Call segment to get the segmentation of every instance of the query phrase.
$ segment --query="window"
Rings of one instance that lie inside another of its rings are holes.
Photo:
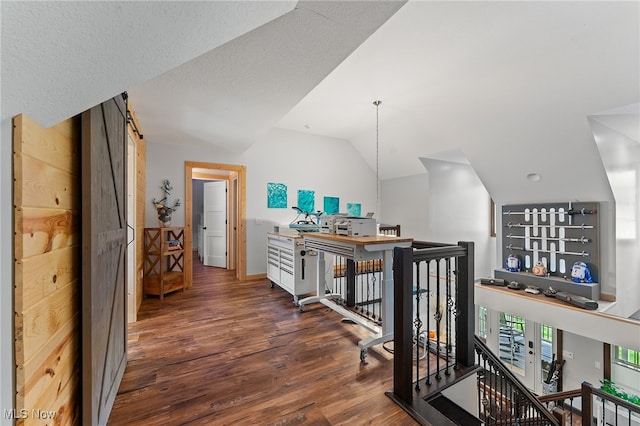
[[[478,330],[477,335],[486,341],[487,335],[487,308],[485,307],[479,306],[478,311]]]
[[[548,326],[540,323],[540,347],[541,369],[541,373],[542,375],[541,380],[544,381],[548,377],[553,357],[553,327]]]
[[[521,317],[507,313],[501,313],[499,324],[499,357],[509,369],[521,375],[525,375],[525,319]]]
[[[625,367],[640,371],[640,351],[637,351],[617,346],[614,346],[614,357],[613,362],[614,362]]]

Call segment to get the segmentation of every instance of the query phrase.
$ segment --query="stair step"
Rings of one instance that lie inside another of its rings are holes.
[[[439,394],[428,400],[427,402],[443,414],[455,424],[463,426],[478,426],[482,425],[481,420],[477,418],[448,398],[441,394]]]

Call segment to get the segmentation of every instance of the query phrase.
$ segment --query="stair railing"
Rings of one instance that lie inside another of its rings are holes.
[[[583,382],[581,387],[582,411],[582,426],[591,426],[592,424],[605,425],[625,425],[634,426],[640,424],[640,405],[635,404],[618,397],[602,390],[594,387],[589,382]]]
[[[582,407],[574,406],[574,400],[581,398],[581,389],[574,389],[576,390],[557,392],[543,395],[539,395],[538,398],[545,408],[551,412],[561,425],[568,424],[573,425],[578,418],[582,418],[580,413]]]
[[[479,337],[474,336],[475,349],[478,363],[481,367],[477,374],[478,388],[478,411],[481,419],[487,425],[549,425],[560,426],[559,422],[553,415],[540,401],[504,364],[482,341]]]
[[[419,422],[426,422],[420,411],[426,400],[451,384],[471,373],[470,369],[476,368],[473,342],[474,330],[474,246],[472,242],[460,242],[456,245],[414,241],[412,247],[405,248],[395,247],[394,252],[394,387],[388,395]],[[434,367],[429,361],[428,353],[436,353]]]

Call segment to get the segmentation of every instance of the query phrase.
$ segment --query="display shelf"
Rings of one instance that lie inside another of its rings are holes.
[[[523,272],[512,272],[505,270],[495,270],[494,273],[495,278],[503,279],[508,283],[512,281],[516,281],[527,286],[534,286],[539,287],[541,292],[551,287],[558,292],[566,292],[585,297],[597,301],[600,297],[600,287],[599,283],[576,283],[568,279],[552,276],[537,276],[531,273]]]
[[[144,228],[144,258],[143,281],[143,290],[146,295],[158,296],[162,300],[166,294],[180,290],[184,291],[184,227],[159,227],[155,228]],[[170,246],[179,248],[169,249]]]
[[[600,299],[600,287],[599,280],[600,270],[599,225],[599,202],[571,202],[559,203],[534,203],[503,206],[500,217],[502,228],[502,268],[494,271],[494,277],[538,287],[543,291],[552,286],[555,290],[567,292],[596,300]],[[583,261],[587,266],[589,273],[589,279],[579,283],[573,281],[571,276],[573,265]],[[546,269],[546,273],[539,275],[533,274],[538,262],[542,263]],[[517,269],[507,263],[509,256],[517,257],[520,264]]]

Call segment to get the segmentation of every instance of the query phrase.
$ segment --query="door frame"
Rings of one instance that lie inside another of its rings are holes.
[[[192,180],[194,168],[201,168],[215,170],[224,170],[237,173],[237,204],[233,221],[237,224],[236,228],[237,236],[236,240],[237,242],[233,255],[236,260],[236,278],[240,280],[245,280],[247,276],[246,269],[246,166],[227,164],[185,161],[185,271],[185,282],[187,287],[192,287],[193,261],[192,222]]]
[[[135,232],[137,228],[137,199],[136,176],[137,165],[136,162],[136,154],[137,148],[135,140],[129,131],[127,133],[127,196],[128,200],[127,207],[127,233],[128,235],[130,226],[133,231],[133,240],[129,241],[127,237],[127,258],[128,264],[126,277],[127,297],[127,315],[128,323],[137,322],[137,316],[137,245]],[[132,217],[132,224],[128,221]]]

